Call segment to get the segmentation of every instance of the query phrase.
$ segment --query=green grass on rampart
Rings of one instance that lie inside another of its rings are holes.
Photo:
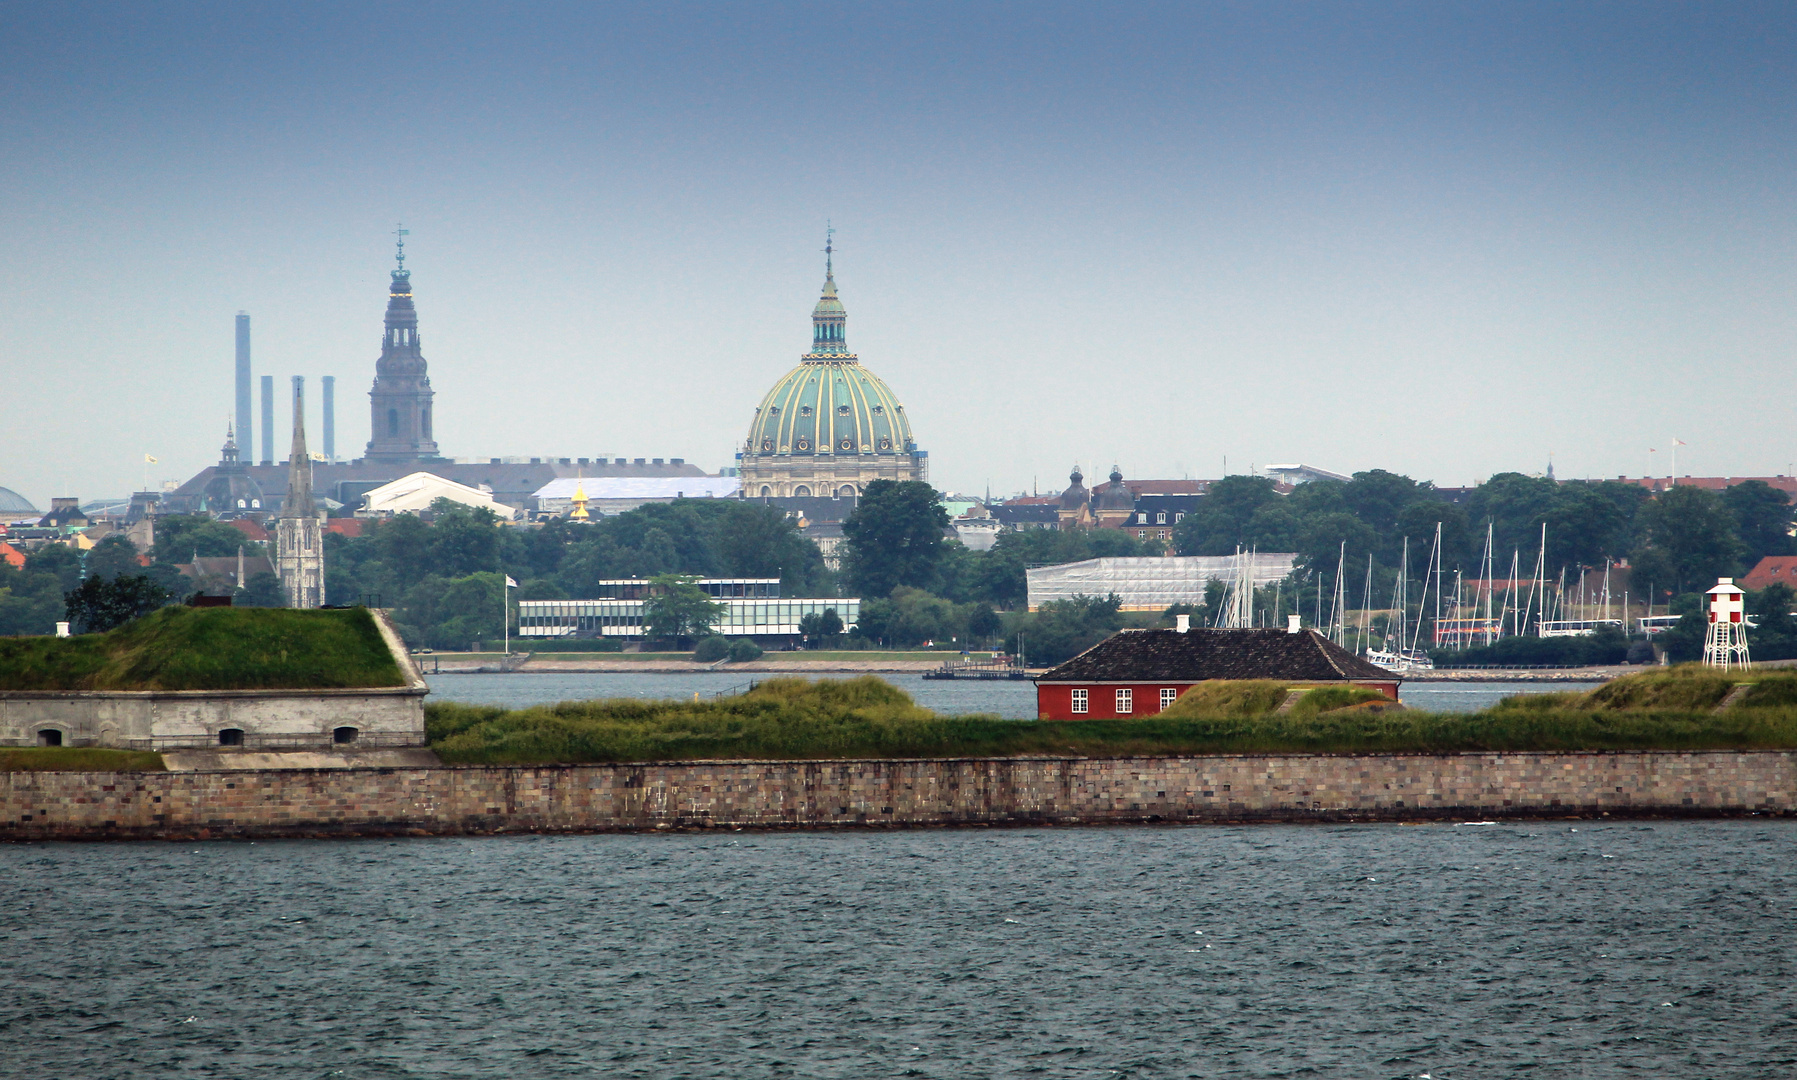
[[[1215,713],[1165,714],[1128,721],[1010,721],[988,716],[942,717],[919,707],[896,687],[870,676],[846,680],[773,679],[740,696],[706,701],[611,699],[514,710],[443,703],[427,705],[429,743],[445,762],[469,764],[576,763],[695,759],[805,759],[1034,756],[1128,756],[1287,753],[1446,753],[1466,751],[1563,751],[1797,748],[1797,706],[1732,709],[1723,714],[1663,709],[1635,712],[1564,708],[1505,708],[1470,714],[1433,714],[1407,710],[1373,711],[1345,699],[1345,707],[1326,709],[1329,699],[1320,697],[1310,712],[1273,713],[1285,690],[1214,688],[1224,704]],[[1328,688],[1328,694],[1353,699],[1347,689]]]
[[[98,748],[44,747],[40,748],[0,748],[0,772],[41,771],[116,772],[131,771],[165,771],[166,767],[160,753]]]
[[[404,681],[371,614],[365,609],[296,610],[267,608],[199,608],[167,607],[106,633],[68,637],[0,638],[0,690],[76,691],[140,690],[309,689],[398,686]]]

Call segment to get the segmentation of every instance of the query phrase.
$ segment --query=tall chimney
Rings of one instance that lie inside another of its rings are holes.
[[[251,358],[250,315],[241,311],[236,315],[235,332],[235,413],[236,437],[248,456],[253,455],[252,424],[253,402],[253,387]]]
[[[322,424],[322,450],[326,462],[335,462],[334,439],[334,376],[321,376]]]
[[[1287,615],[1287,634],[1297,634],[1301,632],[1301,616],[1295,613]]]
[[[274,465],[273,452],[274,381],[272,375],[263,375],[260,380],[261,392],[261,447],[260,464],[265,466]]]
[[[1188,633],[1190,628],[1190,615],[1183,613],[1176,615],[1176,632],[1183,634]]]

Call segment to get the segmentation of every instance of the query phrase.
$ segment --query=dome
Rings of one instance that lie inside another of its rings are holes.
[[[40,513],[26,499],[10,489],[0,486],[0,514],[36,514]]]
[[[749,435],[748,453],[806,456],[908,455],[914,448],[912,433],[902,405],[884,381],[850,357],[803,361],[776,383],[756,410]]]
[[[1121,471],[1115,466],[1109,475],[1109,482],[1105,489],[1098,495],[1097,510],[1132,510],[1135,503],[1134,493],[1125,485]]]

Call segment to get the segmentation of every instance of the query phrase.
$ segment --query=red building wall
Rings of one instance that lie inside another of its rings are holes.
[[[1119,719],[1136,718],[1155,715],[1161,711],[1160,699],[1161,689],[1172,688],[1182,695],[1197,683],[1191,682],[1120,683],[1054,683],[1038,682],[1038,718],[1050,720]],[[1398,686],[1397,682],[1385,683],[1357,682],[1352,684],[1378,690],[1394,701],[1398,700]],[[1087,711],[1082,714],[1073,713],[1073,693],[1077,688],[1087,691]],[[1120,689],[1131,690],[1131,710],[1126,713],[1117,712],[1116,691]]]

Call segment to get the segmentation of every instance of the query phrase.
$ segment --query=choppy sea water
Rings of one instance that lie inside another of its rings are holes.
[[[752,681],[774,676],[726,672],[660,673],[530,673],[440,674],[428,677],[434,699],[498,705],[513,708],[571,700],[611,697],[672,698],[710,697],[720,693],[740,692]],[[1037,713],[1034,683],[1021,681],[925,680],[917,673],[879,675],[908,693],[922,706],[947,714],[988,713],[1011,719],[1033,719]],[[1399,694],[1405,703],[1430,711],[1463,712],[1484,708],[1511,694],[1588,690],[1599,683],[1566,683],[1404,683]]]
[[[814,834],[723,834],[180,844],[18,845],[0,849],[0,1077],[257,1077],[1007,1078],[1316,1077],[1764,1078],[1797,1075],[1797,822],[1189,827]]]

